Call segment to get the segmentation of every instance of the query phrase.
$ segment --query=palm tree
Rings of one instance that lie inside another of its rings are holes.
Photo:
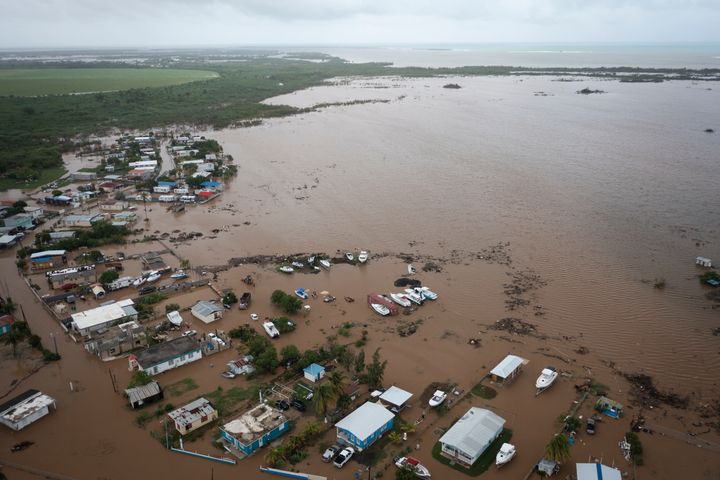
[[[399,432],[393,431],[388,434],[388,438],[390,442],[394,444],[398,444],[402,443],[402,437]]]
[[[27,325],[23,322],[15,322],[12,326],[10,330],[1,337],[3,342],[8,345],[12,346],[13,357],[17,357],[16,346],[23,341],[27,335],[27,331],[22,327]]]
[[[339,371],[335,370],[328,378],[329,381],[332,387],[334,392],[338,397],[344,393],[344,387],[345,375]]]
[[[556,434],[546,447],[545,455],[547,459],[554,461],[561,464],[570,459],[570,453],[569,444],[567,438],[564,434]]]
[[[285,463],[286,459],[285,454],[285,450],[283,446],[277,446],[279,447],[270,448],[265,456],[265,460],[271,467],[280,466]]]
[[[400,430],[405,433],[414,433],[416,430],[416,426],[414,423],[408,422],[402,422],[400,426]]]
[[[331,384],[327,383],[323,383],[315,387],[312,400],[314,409],[318,415],[324,415],[327,411],[331,403],[335,400],[336,396],[335,392]]]

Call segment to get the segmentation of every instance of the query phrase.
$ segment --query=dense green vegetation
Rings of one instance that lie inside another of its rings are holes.
[[[213,72],[200,70],[143,68],[56,68],[0,69],[0,96],[30,96],[93,92],[105,92],[135,88],[158,87],[185,83],[193,81],[210,79],[218,76]]]
[[[93,224],[91,228],[79,231],[76,237],[61,240],[52,244],[53,248],[71,251],[83,247],[94,248],[110,244],[119,244],[124,243],[125,237],[131,233],[126,227],[118,226],[114,226],[108,221],[101,221]],[[43,249],[50,243],[50,236],[48,232],[42,232],[36,237],[35,248],[31,249],[24,249],[19,252],[20,257]]]
[[[271,302],[275,305],[283,309],[286,313],[291,314],[295,313],[302,308],[302,302],[299,298],[292,295],[286,293],[281,290],[274,290],[271,296]]]

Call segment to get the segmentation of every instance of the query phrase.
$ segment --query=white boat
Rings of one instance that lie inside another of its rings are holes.
[[[178,270],[178,271],[170,275],[170,278],[173,279],[177,280],[178,279],[183,279],[188,278],[188,275],[182,270]]]
[[[390,310],[387,306],[380,304],[374,303],[369,304],[374,311],[383,316],[386,316],[390,314]]]
[[[358,256],[358,261],[361,263],[365,263],[368,259],[369,256],[367,251],[361,251]]]
[[[309,256],[308,259],[308,263],[309,265],[313,265],[315,262],[315,256]]]
[[[407,288],[409,289],[405,289],[405,297],[414,303],[418,305],[422,305],[424,300],[422,295],[418,294],[414,289]]]
[[[149,283],[155,282],[161,278],[161,274],[159,272],[155,271],[153,271],[147,276],[146,281]]]
[[[132,283],[133,286],[138,287],[142,285],[146,282],[147,278],[148,277],[143,276],[139,276],[141,277],[136,278]]]
[[[410,299],[409,301],[404,294],[392,293],[389,295],[393,302],[394,302],[401,306],[406,307],[410,307],[411,305]]]
[[[301,269],[304,267],[304,264],[300,262],[296,261],[293,261],[291,265],[296,268]]]
[[[297,296],[302,299],[307,299],[310,297],[309,296],[304,288],[299,288],[295,290],[296,297]]]
[[[259,320],[259,315],[256,313],[251,313],[250,317],[251,319],[251,320],[255,321]]]
[[[436,390],[433,395],[429,400],[428,403],[430,407],[436,407],[440,405],[445,401],[447,397],[447,393],[441,390]]]
[[[414,275],[417,271],[413,265],[411,264],[409,264],[407,268],[408,274],[410,275]]]
[[[278,268],[280,272],[290,274],[294,272],[294,271],[293,267],[287,266],[282,266]]]
[[[415,291],[421,295],[426,299],[432,300],[436,300],[438,297],[438,295],[427,287],[423,286],[424,287],[417,287],[416,286]]]
[[[276,338],[280,336],[280,334],[277,328],[274,324],[273,322],[269,321],[262,323],[262,325],[268,335],[272,338]]]
[[[167,313],[166,316],[169,322],[173,324],[174,325],[179,326],[182,324],[183,320],[179,312],[175,310]]]
[[[507,443],[503,443],[501,447],[496,456],[496,466],[500,467],[501,466],[509,462],[514,457],[516,452],[516,448],[514,445]]]
[[[423,479],[430,479],[431,475],[428,469],[424,466],[416,459],[412,457],[401,457],[395,460],[395,465],[399,468],[407,468],[415,474],[416,478]]]
[[[542,391],[550,387],[558,377],[558,373],[554,367],[547,367],[542,370],[540,375],[536,381],[536,387],[538,391]]]
[[[345,255],[346,259],[351,262],[355,261],[354,260],[354,256],[352,252],[346,252]]]
[[[325,259],[323,259],[319,260],[319,262],[322,267],[326,269],[329,269],[331,266],[331,264],[329,260]]]

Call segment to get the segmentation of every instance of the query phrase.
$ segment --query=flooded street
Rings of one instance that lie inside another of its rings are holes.
[[[684,82],[638,84],[601,81],[561,81],[541,76],[352,80],[272,99],[272,103],[306,107],[326,102],[377,100],[373,103],[334,106],[290,118],[269,120],[259,127],[202,132],[218,140],[238,166],[238,175],[218,199],[174,215],[155,205],[149,213],[148,233],[203,232],[203,237],[173,244],[177,253],[199,269],[226,265],[231,258],[253,255],[370,250],[371,260],[366,266],[337,265],[316,275],[282,276],[270,265],[241,265],[220,273],[214,286],[244,291],[243,276],[255,275],[252,310],[265,317],[278,314],[268,299],[274,289],[328,290],[339,300],[330,304],[310,299],[311,313],[298,316],[298,330],[275,341],[277,349],[292,343],[303,349],[322,345],[343,322],[357,322],[347,342],[352,343],[368,330],[367,357],[378,347],[388,365],[384,381],[415,393],[406,421],[416,420],[423,409],[419,397],[431,382],[450,382],[467,392],[509,352],[530,360],[522,375],[493,399],[460,403],[443,418],[431,413],[408,443],[439,480],[469,478],[432,460],[430,450],[442,431],[471,406],[488,406],[505,418],[520,455],[500,471],[492,467],[482,478],[524,479],[577,397],[573,386],[589,375],[608,388],[609,396],[629,406],[629,384],[619,373],[645,373],[653,378],[656,388],[690,398],[687,411],[661,407],[643,412],[648,423],[678,435],[642,435],[646,466],[637,470],[638,479],[718,478],[720,455],[718,430],[695,427],[697,407],[719,399],[720,337],[713,335],[720,313],[698,281],[694,259],[698,254],[720,261],[718,192],[720,136],[703,130],[720,127],[720,85]],[[42,367],[6,399],[29,388],[39,388],[57,399],[57,411],[18,434],[5,429],[0,437],[0,458],[79,479],[172,478],[238,478],[261,478],[264,450],[232,467],[170,453],[145,430],[134,425],[136,415],[112,389],[111,372],[123,389],[130,377],[126,358],[102,363],[62,334],[16,272],[13,253],[1,254],[3,292],[21,304],[32,329],[50,346],[50,332],[57,335],[62,361]],[[400,254],[408,254],[419,269],[429,259],[441,265],[440,272],[419,272],[417,277],[441,296],[408,316],[380,318],[365,303],[367,293],[397,291],[392,282],[407,271]],[[638,409],[629,407],[621,421],[603,420],[595,437],[582,436],[573,449],[574,462],[600,457],[626,471],[630,468],[617,446]],[[246,383],[246,379],[224,380],[218,374],[237,353],[231,350],[158,376],[164,386],[191,376],[199,388],[169,401],[177,406],[219,386]],[[310,456],[295,468],[341,480],[354,478],[356,461],[341,470],[320,462],[318,447],[309,448]],[[551,389],[535,398],[534,382],[541,369],[550,364],[568,373]],[[536,335],[522,336],[489,328],[506,316],[536,325]],[[0,395],[28,370],[26,364],[4,357]],[[192,328],[228,330],[248,321],[249,313],[233,309],[219,322]],[[519,296],[527,305],[507,304],[513,276],[527,280],[529,288]],[[399,337],[396,324],[408,320],[423,320],[414,336]],[[37,442],[31,449],[10,455],[9,446],[26,438]],[[603,89],[608,93],[581,96],[574,92],[585,87]],[[217,454],[206,437],[198,443],[206,453]],[[591,400],[579,409],[584,418],[593,413]],[[687,433],[695,435],[699,448],[684,441]],[[12,479],[38,478],[12,470]],[[452,81],[462,89],[442,88]],[[662,279],[666,288],[653,288]]]

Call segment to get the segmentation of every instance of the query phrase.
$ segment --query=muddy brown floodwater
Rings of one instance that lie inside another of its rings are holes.
[[[640,479],[718,478],[720,455],[717,411],[701,419],[697,409],[718,402],[719,337],[712,334],[720,312],[706,297],[693,261],[697,254],[720,260],[717,181],[720,177],[720,136],[703,132],[720,124],[720,85],[677,82],[647,85],[592,81],[556,82],[550,77],[352,80],[276,98],[271,102],[307,106],[320,103],[375,99],[391,101],[334,107],[292,118],[271,120],[258,127],[207,132],[234,157],[240,172],[217,200],[174,216],[157,207],[150,213],[149,232],[203,232],[200,238],[170,244],[194,266],[226,266],[231,258],[253,255],[370,250],[375,256],[365,267],[338,265],[317,275],[280,276],[271,265],[241,265],[219,273],[216,286],[243,291],[242,276],[256,275],[253,310],[264,316],[276,314],[268,299],[275,288],[328,290],[339,299],[333,305],[311,299],[312,309],[295,332],[277,339],[278,348],[294,342],[300,349],[322,344],[343,321],[359,322],[348,341],[356,341],[363,328],[368,330],[367,356],[378,347],[388,363],[384,381],[416,393],[406,419],[421,418],[420,394],[433,382],[453,382],[466,392],[509,352],[530,360],[522,375],[493,399],[461,402],[442,418],[431,411],[407,443],[438,479],[468,478],[432,460],[430,450],[442,431],[471,405],[490,407],[506,419],[519,453],[512,463],[483,477],[522,479],[541,455],[557,424],[576,399],[575,385],[588,375],[607,386],[609,395],[628,406],[624,420],[603,420],[594,438],[581,434],[572,450],[574,462],[597,458],[631,472],[617,445],[640,406],[623,374],[647,373],[658,390],[689,398],[686,410],[659,404],[641,411],[656,434],[642,434],[646,465],[635,472]],[[135,416],[112,389],[109,371],[124,385],[129,377],[126,360],[98,362],[65,336],[58,337],[63,361],[43,367],[18,388],[39,388],[58,399],[58,411],[23,431],[0,435],[0,458],[80,479],[194,478],[261,478],[262,452],[231,467],[170,453],[132,422]],[[373,315],[364,303],[366,293],[394,291],[393,281],[407,270],[400,254],[437,260],[441,272],[420,272],[416,276],[441,296],[408,317],[383,319]],[[50,332],[60,332],[16,274],[12,253],[2,253],[3,290],[21,302],[29,322],[48,345]],[[217,375],[233,351],[160,375],[162,385],[192,376],[200,387],[172,401],[176,405],[228,382]],[[317,448],[310,448],[310,456],[296,468],[333,479],[354,479],[357,462],[338,470],[320,462]],[[554,365],[569,375],[535,398],[533,381],[545,365]],[[536,326],[529,336],[489,328],[502,318],[516,318]],[[0,379],[6,389],[28,367],[6,357]],[[232,310],[218,323],[201,329],[228,329],[248,321],[247,312]],[[397,322],[423,320],[415,335],[398,337]],[[21,453],[9,454],[10,445],[28,438],[37,444]],[[603,89],[604,95],[576,95],[583,87]],[[578,412],[584,417],[593,413],[587,401]],[[462,89],[442,89],[447,82],[460,83]],[[12,478],[36,478],[11,469]],[[664,290],[652,287],[659,278],[667,281]],[[574,472],[571,462],[563,468],[562,477]],[[196,447],[213,453],[205,439]]]

